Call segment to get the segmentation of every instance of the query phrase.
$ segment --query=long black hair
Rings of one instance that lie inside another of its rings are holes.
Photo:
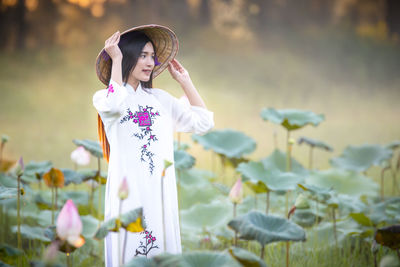
[[[140,31],[134,31],[126,34],[122,35],[118,45],[121,51],[123,56],[122,63],[122,79],[125,84],[127,83],[130,74],[136,66],[139,57],[145,45],[149,42],[153,45],[154,52],[156,48],[154,44],[148,36],[144,33]],[[140,81],[143,88],[152,88],[153,73],[152,72],[149,81],[145,82]]]

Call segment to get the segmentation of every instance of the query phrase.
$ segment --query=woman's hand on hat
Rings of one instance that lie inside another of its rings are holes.
[[[174,79],[181,84],[183,84],[190,81],[190,77],[188,71],[175,59],[174,59],[168,63],[168,70],[173,78]]]
[[[110,37],[105,41],[105,46],[104,48],[107,53],[111,58],[112,60],[121,59],[123,58],[122,53],[118,45],[120,38],[120,33],[121,32],[117,31]]]

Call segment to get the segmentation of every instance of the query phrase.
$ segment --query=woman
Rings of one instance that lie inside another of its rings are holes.
[[[96,61],[96,71],[99,79],[109,87],[96,92],[93,97],[93,103],[99,114],[99,137],[103,147],[103,152],[109,163],[105,202],[105,220],[118,216],[120,201],[118,197],[118,189],[123,178],[126,177],[129,185],[129,197],[123,201],[121,209],[123,213],[139,207],[143,207],[143,214],[147,227],[144,232],[136,234],[128,232],[126,241],[123,229],[121,233],[120,248],[126,242],[126,250],[122,260],[125,264],[135,256],[152,256],[163,252],[180,253],[181,249],[175,171],[173,166],[166,170],[163,187],[161,187],[161,177],[165,160],[173,162],[173,130],[202,134],[213,128],[213,113],[207,110],[203,100],[195,88],[188,73],[175,58],[178,48],[178,42],[174,33],[168,28],[157,25],[145,25],[131,29],[121,34],[116,31],[105,43],[105,47],[99,54]],[[162,72],[167,67],[171,75],[181,86],[190,103],[190,108],[184,105],[174,97],[162,90],[152,88],[152,79]],[[105,248],[106,266],[118,266],[118,233],[109,233],[105,240]],[[162,215],[164,213],[164,227]]]

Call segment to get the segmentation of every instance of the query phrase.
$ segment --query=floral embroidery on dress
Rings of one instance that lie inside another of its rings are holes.
[[[140,241],[140,244],[136,250],[135,255],[135,256],[139,255],[143,255],[147,257],[148,254],[152,249],[159,248],[158,245],[155,244],[156,238],[153,234],[152,236],[153,231],[148,231],[147,229],[139,234],[143,235],[145,236],[141,239],[145,239],[142,241]]]
[[[140,130],[139,132],[132,134],[137,138],[144,141],[141,147],[141,153],[140,158],[142,162],[148,162],[149,166],[150,173],[153,174],[154,166],[153,158],[154,154],[149,149],[152,143],[158,140],[156,136],[152,133],[152,129],[151,127],[154,123],[155,118],[160,115],[158,111],[153,111],[154,107],[148,106],[144,107],[138,104],[139,110],[134,113],[128,107],[127,114],[120,121],[120,125],[131,120],[133,123],[138,125]]]
[[[113,86],[111,83],[108,87],[107,98],[110,92],[113,93],[114,91]]]

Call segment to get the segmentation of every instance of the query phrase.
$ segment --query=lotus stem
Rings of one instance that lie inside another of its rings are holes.
[[[286,241],[286,267],[289,267],[289,262],[290,264],[289,259],[290,245],[289,241]]]
[[[309,159],[309,170],[312,170],[313,164],[313,150],[314,146],[310,146]]]
[[[90,201],[90,214],[94,215],[93,214],[93,207],[94,191],[94,185],[93,180],[92,178],[91,186]]]
[[[258,201],[257,193],[255,193],[254,202],[255,208],[257,211]]]
[[[261,249],[261,253],[260,257],[263,261],[264,257],[264,253],[265,255],[264,251],[265,245],[260,245],[262,246]]]
[[[333,226],[334,234],[336,249],[338,246],[337,234],[336,227],[336,222],[335,209],[336,208],[332,207],[332,212],[333,222]]]
[[[398,186],[396,178],[397,174],[396,176],[396,172],[392,167],[391,170],[393,182],[392,191],[392,195],[395,195],[396,193],[397,190],[398,192]]]
[[[268,216],[270,204],[270,191],[268,190],[266,194],[266,213]]]
[[[51,224],[54,225],[54,189],[55,188],[51,187],[52,199],[52,204],[51,209],[52,213]]]
[[[18,179],[17,192],[17,237],[18,249],[21,250],[22,250],[22,244],[20,228],[21,223],[20,210],[20,191],[21,175],[18,175],[17,181]],[[21,264],[21,256],[18,256],[18,266],[22,265]]]
[[[277,150],[278,148],[278,146],[277,133],[275,130],[273,134],[274,144],[274,149]]]
[[[237,203],[233,203],[233,217],[235,220],[236,216],[236,211]],[[237,231],[235,230],[234,242],[234,246],[237,246]]]
[[[0,167],[1,165],[3,156],[3,152],[5,144],[5,142],[1,142],[0,149]]]
[[[54,206],[55,204],[55,210],[59,209],[58,208],[57,206],[58,194],[58,189],[59,188],[55,187],[55,201]]]
[[[222,169],[222,183],[224,183],[225,179],[226,172],[225,168],[226,164],[226,160],[225,156],[222,155],[221,157]]]
[[[291,171],[291,168],[290,149],[291,151],[290,146],[290,142],[289,144],[290,136],[290,132],[288,129],[287,134],[287,139],[286,146],[287,144],[286,159],[286,171],[289,172]]]
[[[67,251],[66,255],[67,265],[69,267],[71,266],[71,261],[70,257],[71,257],[69,244],[67,244]]]

